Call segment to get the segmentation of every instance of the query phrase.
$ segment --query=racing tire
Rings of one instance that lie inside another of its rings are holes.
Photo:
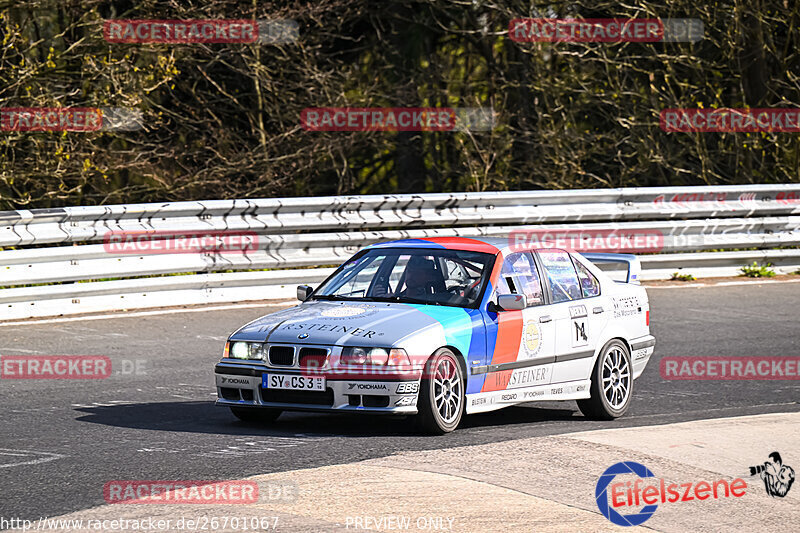
[[[279,409],[255,408],[237,407],[231,406],[230,410],[235,417],[244,422],[259,423],[267,423],[274,422],[281,414],[283,412]]]
[[[453,431],[457,428],[463,416],[465,400],[465,382],[463,370],[456,355],[450,350],[446,348],[440,348],[427,361],[419,393],[417,422],[420,429],[427,434],[440,435]]]
[[[633,371],[630,353],[627,347],[622,341],[614,339],[608,342],[601,350],[592,373],[590,390],[591,398],[576,401],[580,410],[588,419],[603,420],[612,420],[625,414],[630,405],[633,391]]]

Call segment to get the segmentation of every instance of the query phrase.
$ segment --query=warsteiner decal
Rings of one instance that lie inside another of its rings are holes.
[[[522,369],[518,369],[513,372],[508,381],[507,388],[510,389],[518,388],[547,383],[550,377],[549,373],[550,369],[547,365],[538,367]]]
[[[303,324],[302,323],[286,324],[280,329],[287,330],[293,330],[322,331],[336,333],[343,333],[348,335],[369,338],[373,338],[373,335],[382,335],[384,334],[371,330],[365,330],[362,328],[345,325],[338,325],[314,323]]]

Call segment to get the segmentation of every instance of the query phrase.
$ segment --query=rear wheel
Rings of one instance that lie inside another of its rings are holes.
[[[453,431],[459,424],[463,415],[464,405],[465,382],[461,365],[453,352],[445,347],[436,351],[427,362],[421,385],[418,404],[419,413],[418,420],[421,429],[427,433],[439,435]]]
[[[260,408],[230,407],[231,413],[240,420],[245,422],[264,423],[274,422],[280,415],[282,411],[278,409]]]
[[[622,416],[629,408],[633,390],[633,380],[631,358],[627,346],[619,340],[612,340],[605,345],[599,355],[592,374],[592,380],[590,390],[591,397],[577,402],[582,413],[588,418],[603,420],[611,420]]]

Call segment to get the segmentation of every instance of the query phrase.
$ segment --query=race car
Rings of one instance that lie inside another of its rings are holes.
[[[654,351],[655,341],[649,330],[649,304],[645,289],[639,284],[640,264],[635,255],[579,253],[561,248],[519,246],[504,239],[452,238],[395,240],[365,247],[343,264],[316,289],[303,285],[296,289],[300,305],[256,319],[237,330],[229,338],[215,370],[218,405],[229,407],[235,416],[246,421],[274,421],[284,410],[367,413],[415,416],[424,431],[439,435],[456,429],[465,414],[486,412],[521,403],[545,400],[576,400],[584,416],[609,420],[623,415],[630,406],[634,382],[641,374]],[[615,280],[597,265],[615,262],[625,267],[624,280]]]

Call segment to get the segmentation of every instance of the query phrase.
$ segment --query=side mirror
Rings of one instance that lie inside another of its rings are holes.
[[[527,306],[527,300],[525,295],[515,294],[504,294],[502,295],[498,295],[497,300],[497,305],[502,311],[519,310],[524,310]]]
[[[301,301],[306,301],[313,291],[313,288],[307,285],[301,285],[297,287],[297,299]]]

